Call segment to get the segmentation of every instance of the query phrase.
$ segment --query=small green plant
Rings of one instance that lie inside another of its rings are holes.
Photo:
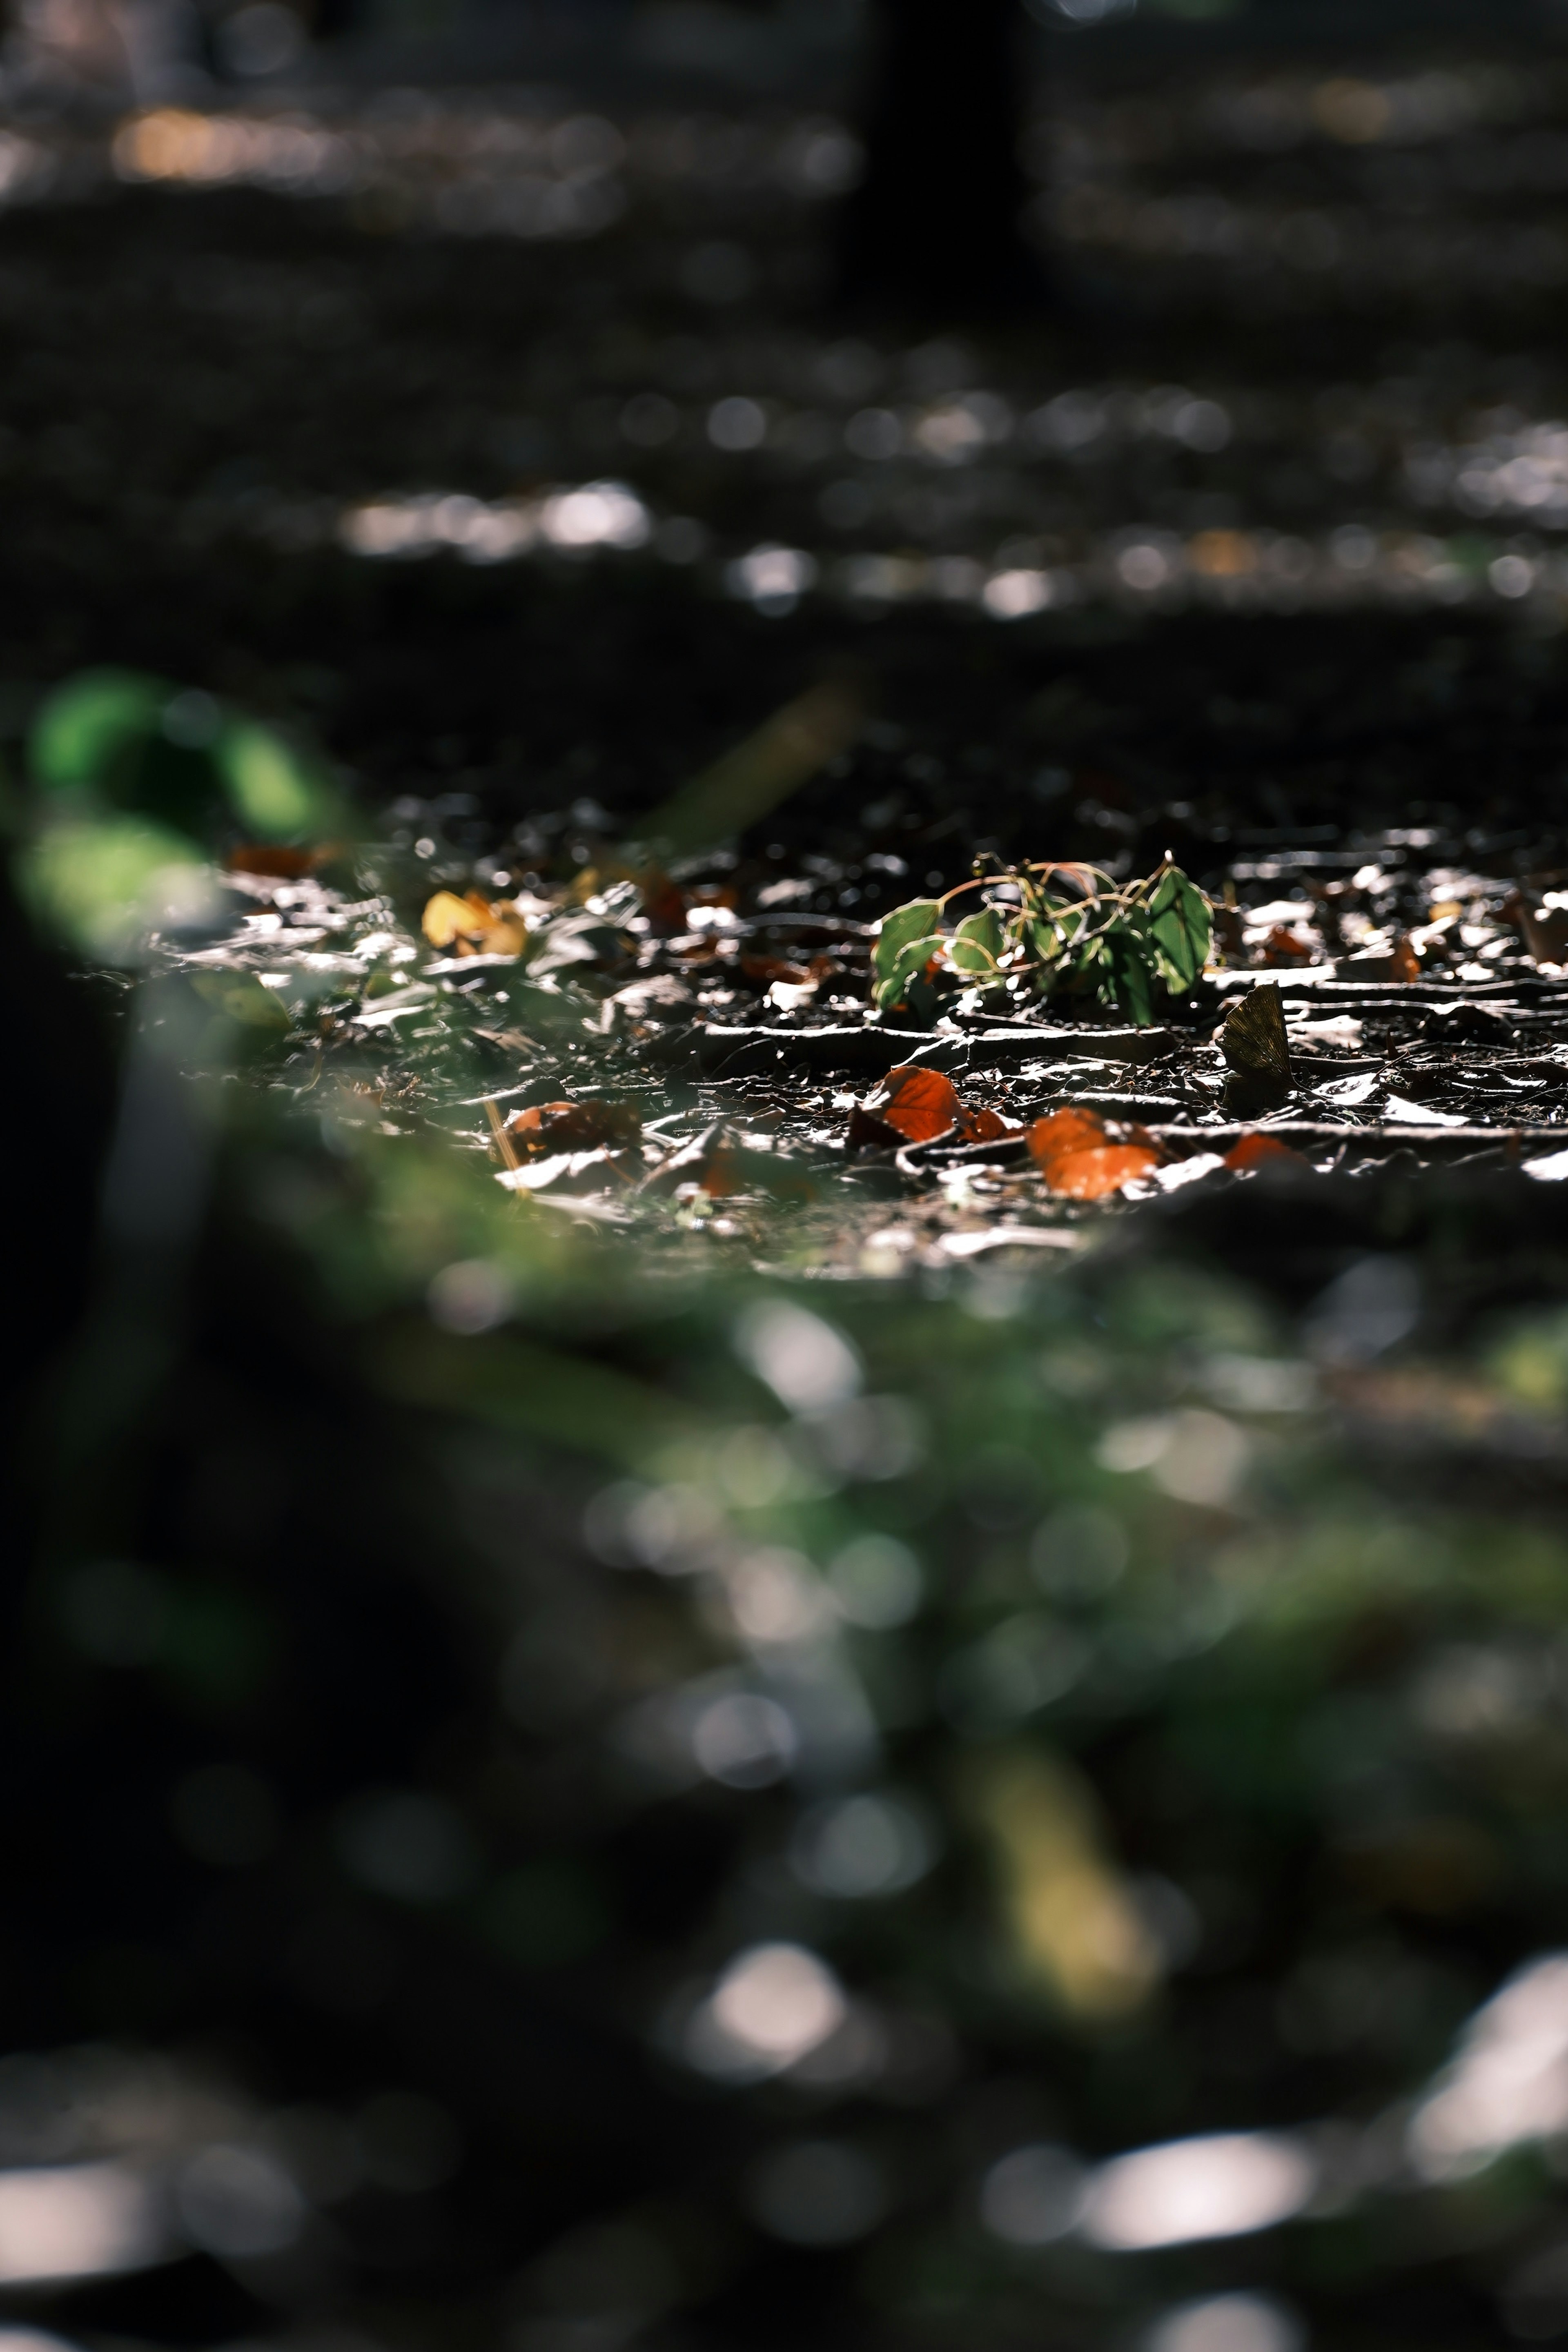
[[[879,1011],[903,1011],[922,1023],[934,1018],[945,978],[1003,997],[1088,996],[1145,1026],[1156,1018],[1157,992],[1183,995],[1196,983],[1207,961],[1213,932],[1209,901],[1169,858],[1152,875],[1120,887],[1104,872],[1082,863],[1031,863],[987,869],[940,898],[911,901],[884,918],[873,950],[874,998]],[[985,892],[984,903],[949,925],[947,909],[963,893]]]

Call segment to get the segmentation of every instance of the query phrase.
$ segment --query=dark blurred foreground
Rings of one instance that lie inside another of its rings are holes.
[[[19,1223],[42,1270],[23,1350],[47,1377],[19,1427],[40,1563],[16,1617],[7,1738],[14,1908],[7,1931],[0,2251],[18,2283],[42,2264],[108,2277],[11,2290],[16,2320],[79,2341],[715,2346],[1170,2341],[1186,2347],[1485,2343],[1553,2330],[1562,1996],[1544,1977],[1440,2106],[1432,2083],[1497,1979],[1562,1937],[1563,1260],[1554,1189],[1519,1179],[1319,1179],[1130,1226],[1044,1273],[1020,1250],[938,1277],[792,1286],[696,1255],[655,1272],[552,1208],[520,1213],[486,1171],[336,1098],[274,1106],[212,1078],[171,1087],[167,1055],[223,1066],[238,1042],[168,982],[118,1013],[13,943],[40,1018],[23,1076],[39,1131],[74,1148],[26,1156]],[[1103,2160],[1184,2141],[1172,2178]]]

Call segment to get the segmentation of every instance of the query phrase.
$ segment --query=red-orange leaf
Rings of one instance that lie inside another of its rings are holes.
[[[1142,1146],[1109,1144],[1060,1156],[1046,1169],[1047,1184],[1054,1193],[1077,1200],[1100,1200],[1159,1165],[1159,1153]]]
[[[525,1151],[574,1152],[604,1147],[614,1148],[636,1142],[640,1135],[640,1116],[635,1106],[595,1100],[580,1103],[563,1101],[529,1107],[512,1114],[505,1128],[516,1147]]]
[[[937,1140],[952,1133],[964,1119],[963,1107],[951,1081],[942,1072],[918,1066],[900,1066],[889,1072],[879,1088],[868,1098],[865,1108],[898,1132],[906,1142],[921,1143]]]
[[[1051,1192],[1066,1197],[1082,1200],[1100,1199],[1150,1171],[1160,1163],[1160,1150],[1142,1129],[1123,1129],[1121,1140],[1113,1140],[1105,1122],[1095,1111],[1069,1106],[1035,1122],[1028,1131],[1028,1146]]]
[[[978,1142],[987,1142],[1019,1137],[1025,1130],[1019,1126],[988,1106],[976,1110],[966,1110],[963,1115],[966,1134],[969,1139]]]
[[[1106,1123],[1095,1112],[1070,1106],[1035,1121],[1028,1130],[1028,1146],[1031,1155],[1047,1173],[1050,1162],[1072,1153],[1094,1148],[1107,1141]]]
[[[1224,1156],[1223,1165],[1235,1172],[1248,1172],[1263,1165],[1288,1163],[1298,1165],[1309,1165],[1302,1155],[1273,1137],[1255,1133],[1245,1136]]]

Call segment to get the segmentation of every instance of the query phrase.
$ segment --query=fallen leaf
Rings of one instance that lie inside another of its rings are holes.
[[[1105,1122],[1094,1112],[1069,1106],[1035,1122],[1028,1131],[1028,1148],[1053,1194],[1087,1201],[1102,1198],[1159,1167],[1161,1154],[1142,1129],[1132,1129],[1131,1140],[1113,1140]]]
[[[1255,986],[1233,1004],[1220,1030],[1217,1040],[1231,1076],[1226,1084],[1224,1098],[1227,1106],[1245,1116],[1279,1105],[1291,1088],[1292,1075],[1288,1041],[1278,983],[1272,982]]]
[[[527,942],[528,931],[515,908],[504,901],[492,902],[472,889],[461,898],[449,891],[438,891],[426,902],[420,923],[425,937],[435,948],[452,950],[458,955],[481,953],[520,956]]]
[[[1310,1165],[1302,1155],[1273,1137],[1253,1134],[1243,1137],[1223,1157],[1222,1165],[1235,1172],[1249,1172],[1262,1165],[1287,1163],[1301,1166]]]
[[[1286,927],[1277,925],[1270,931],[1261,944],[1259,952],[1264,964],[1300,963],[1311,961],[1317,950],[1313,942]]]
[[[808,968],[785,959],[759,954],[742,954],[739,960],[739,969],[744,977],[765,989],[777,982],[798,986],[808,983],[815,977]]]
[[[262,877],[287,880],[298,879],[309,874],[320,861],[319,853],[311,849],[282,844],[244,844],[232,848],[226,858],[226,870]]]
[[[965,1110],[951,1080],[940,1071],[919,1066],[901,1066],[890,1070],[863,1107],[897,1132],[904,1142],[923,1143],[941,1139],[964,1125]]]
[[[966,1135],[972,1141],[985,1142],[1014,1139],[1022,1135],[1025,1131],[1022,1126],[987,1106],[976,1110],[964,1110],[963,1118]]]
[[[1027,1132],[1030,1153],[1043,1167],[1053,1158],[1064,1157],[1072,1152],[1099,1146],[1108,1139],[1105,1122],[1095,1112],[1068,1106],[1036,1121]]]
[[[1420,979],[1423,967],[1408,932],[1401,932],[1396,940],[1390,959],[1390,976],[1394,982],[1408,982]]]
[[[888,1150],[900,1149],[907,1139],[898,1129],[862,1106],[857,1104],[850,1112],[847,1139],[850,1150]]]
[[[640,1115],[635,1106],[595,1099],[580,1103],[563,1101],[528,1107],[513,1113],[505,1125],[505,1132],[516,1148],[525,1152],[575,1153],[601,1148],[619,1148],[637,1142],[641,1130]]]
[[[713,1198],[742,1189],[741,1154],[729,1124],[720,1119],[670,1154],[645,1181],[645,1191],[671,1192],[685,1184],[695,1184]]]

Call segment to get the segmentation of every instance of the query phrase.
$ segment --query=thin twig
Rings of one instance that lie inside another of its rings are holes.
[[[514,1171],[521,1166],[521,1162],[494,1099],[487,1097],[483,1104],[497,1148],[506,1168]]]

